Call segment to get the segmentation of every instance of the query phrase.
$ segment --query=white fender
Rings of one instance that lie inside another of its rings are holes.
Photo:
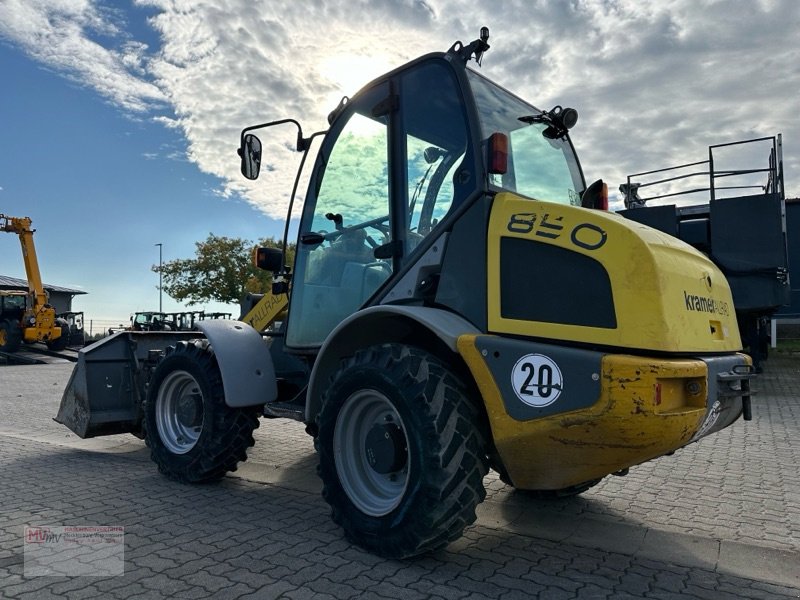
[[[231,407],[241,407],[263,405],[277,399],[277,386],[273,363],[267,345],[259,333],[246,323],[234,320],[219,319],[200,321],[195,324],[209,341],[213,349],[222,377],[226,404]]]

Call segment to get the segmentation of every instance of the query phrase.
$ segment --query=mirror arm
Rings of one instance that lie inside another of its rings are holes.
[[[245,144],[245,136],[250,132],[255,130],[288,123],[294,124],[297,128],[296,151],[304,153],[303,154],[293,186],[290,198],[281,249],[284,265],[286,260],[288,241],[288,235],[293,207],[296,196],[299,181],[308,153],[313,141],[316,137],[327,135],[327,130],[315,132],[307,138],[303,136],[302,128],[299,122],[294,119],[288,118],[250,126],[243,129],[240,134],[240,147],[238,151],[239,155],[243,156]],[[288,269],[284,266],[277,275],[287,275]]]
[[[309,138],[303,138],[302,128],[299,122],[294,119],[288,118],[250,126],[243,129],[240,134],[240,148],[244,148],[244,137],[248,132],[263,128],[279,125],[287,123],[292,123],[296,126],[298,130],[296,146],[296,151],[303,152],[307,150],[312,136]]]

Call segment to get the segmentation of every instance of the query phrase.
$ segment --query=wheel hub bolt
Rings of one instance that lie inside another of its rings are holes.
[[[375,424],[369,432],[366,437],[364,450],[369,466],[378,473],[385,475],[399,471],[404,467],[407,461],[407,450],[405,436],[402,429],[392,422],[383,424]]]

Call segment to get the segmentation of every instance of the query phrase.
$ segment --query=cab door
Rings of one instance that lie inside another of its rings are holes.
[[[390,191],[393,183],[389,160],[391,107],[389,82],[385,82],[361,94],[345,108],[322,144],[311,180],[300,228],[287,329],[287,345],[296,348],[317,348],[336,325],[359,308],[394,271],[393,241],[394,221]]]
[[[440,233],[439,223],[474,189],[477,179],[474,153],[470,151],[468,121],[462,93],[452,66],[443,60],[434,59],[417,62],[357,95],[337,118],[322,145],[311,178],[300,229],[286,339],[288,348],[318,348],[336,325],[359,309],[396,272],[421,254],[425,238]]]

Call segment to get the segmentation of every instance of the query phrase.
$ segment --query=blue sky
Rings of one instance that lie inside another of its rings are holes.
[[[89,89],[78,86],[4,46],[0,50],[0,68],[15,81],[14,93],[0,95],[0,113],[10,116],[4,127],[0,210],[6,214],[32,217],[37,232],[34,237],[45,281],[91,292],[75,301],[76,307],[97,313],[97,318],[125,317],[131,310],[153,308],[158,304],[158,276],[149,269],[160,257],[155,243],[163,243],[164,260],[193,255],[194,242],[204,239],[209,232],[254,239],[262,235],[277,235],[279,224],[241,199],[221,199],[214,191],[219,185],[218,178],[202,173],[184,157],[185,141],[179,131],[167,129],[158,123],[133,120]],[[13,235],[0,238],[0,273],[24,277],[18,241]],[[167,296],[164,307],[178,308]]]
[[[151,120],[154,114],[170,114],[167,108],[143,115],[120,109],[90,87],[66,77],[64,73],[31,58],[10,43],[0,44],[0,72],[10,84],[0,96],[0,113],[3,117],[2,165],[0,169],[0,212],[14,216],[31,216],[36,231],[34,238],[44,281],[83,290],[89,295],[75,297],[73,308],[99,320],[126,321],[132,311],[159,308],[158,275],[150,270],[159,260],[158,242],[163,244],[163,261],[194,256],[194,243],[212,233],[251,239],[282,234],[282,222],[271,218],[241,198],[219,196],[220,178],[202,172],[186,156],[187,141],[181,131]],[[0,274],[25,278],[19,243],[15,236],[4,234],[0,238]],[[156,38],[141,20],[132,19],[136,36]],[[165,294],[163,298],[164,310],[179,310],[182,306]],[[196,307],[237,312],[237,308],[211,304]],[[225,150],[235,160],[236,139]],[[135,17],[142,11],[134,9],[128,14]]]
[[[471,41],[482,25],[490,26],[492,48],[484,60],[483,73],[545,109],[556,104],[575,106],[582,116],[572,135],[588,179],[605,178],[613,192],[628,173],[704,159],[707,145],[783,132],[788,193],[799,196],[797,91],[800,87],[800,47],[793,41],[800,23],[800,2],[789,0],[658,1],[602,0],[476,3],[459,0],[363,0],[298,3],[285,1],[211,0],[201,3],[173,0],[0,0],[0,53],[2,137],[0,148],[0,213],[33,218],[42,274],[46,282],[86,290],[73,304],[91,319],[125,322],[133,311],[158,308],[158,276],[149,269],[158,261],[158,243],[163,243],[164,261],[194,256],[194,244],[212,233],[249,239],[281,235],[296,158],[283,147],[293,137],[265,139],[265,152],[276,168],[253,185],[240,178],[235,150],[242,126],[290,116],[301,119],[308,133],[321,128],[338,99],[384,71],[424,53],[445,50],[457,39]],[[24,276],[17,239],[0,235],[0,275]],[[238,308],[207,304],[206,309],[238,312]],[[181,307],[165,294],[165,311]]]

